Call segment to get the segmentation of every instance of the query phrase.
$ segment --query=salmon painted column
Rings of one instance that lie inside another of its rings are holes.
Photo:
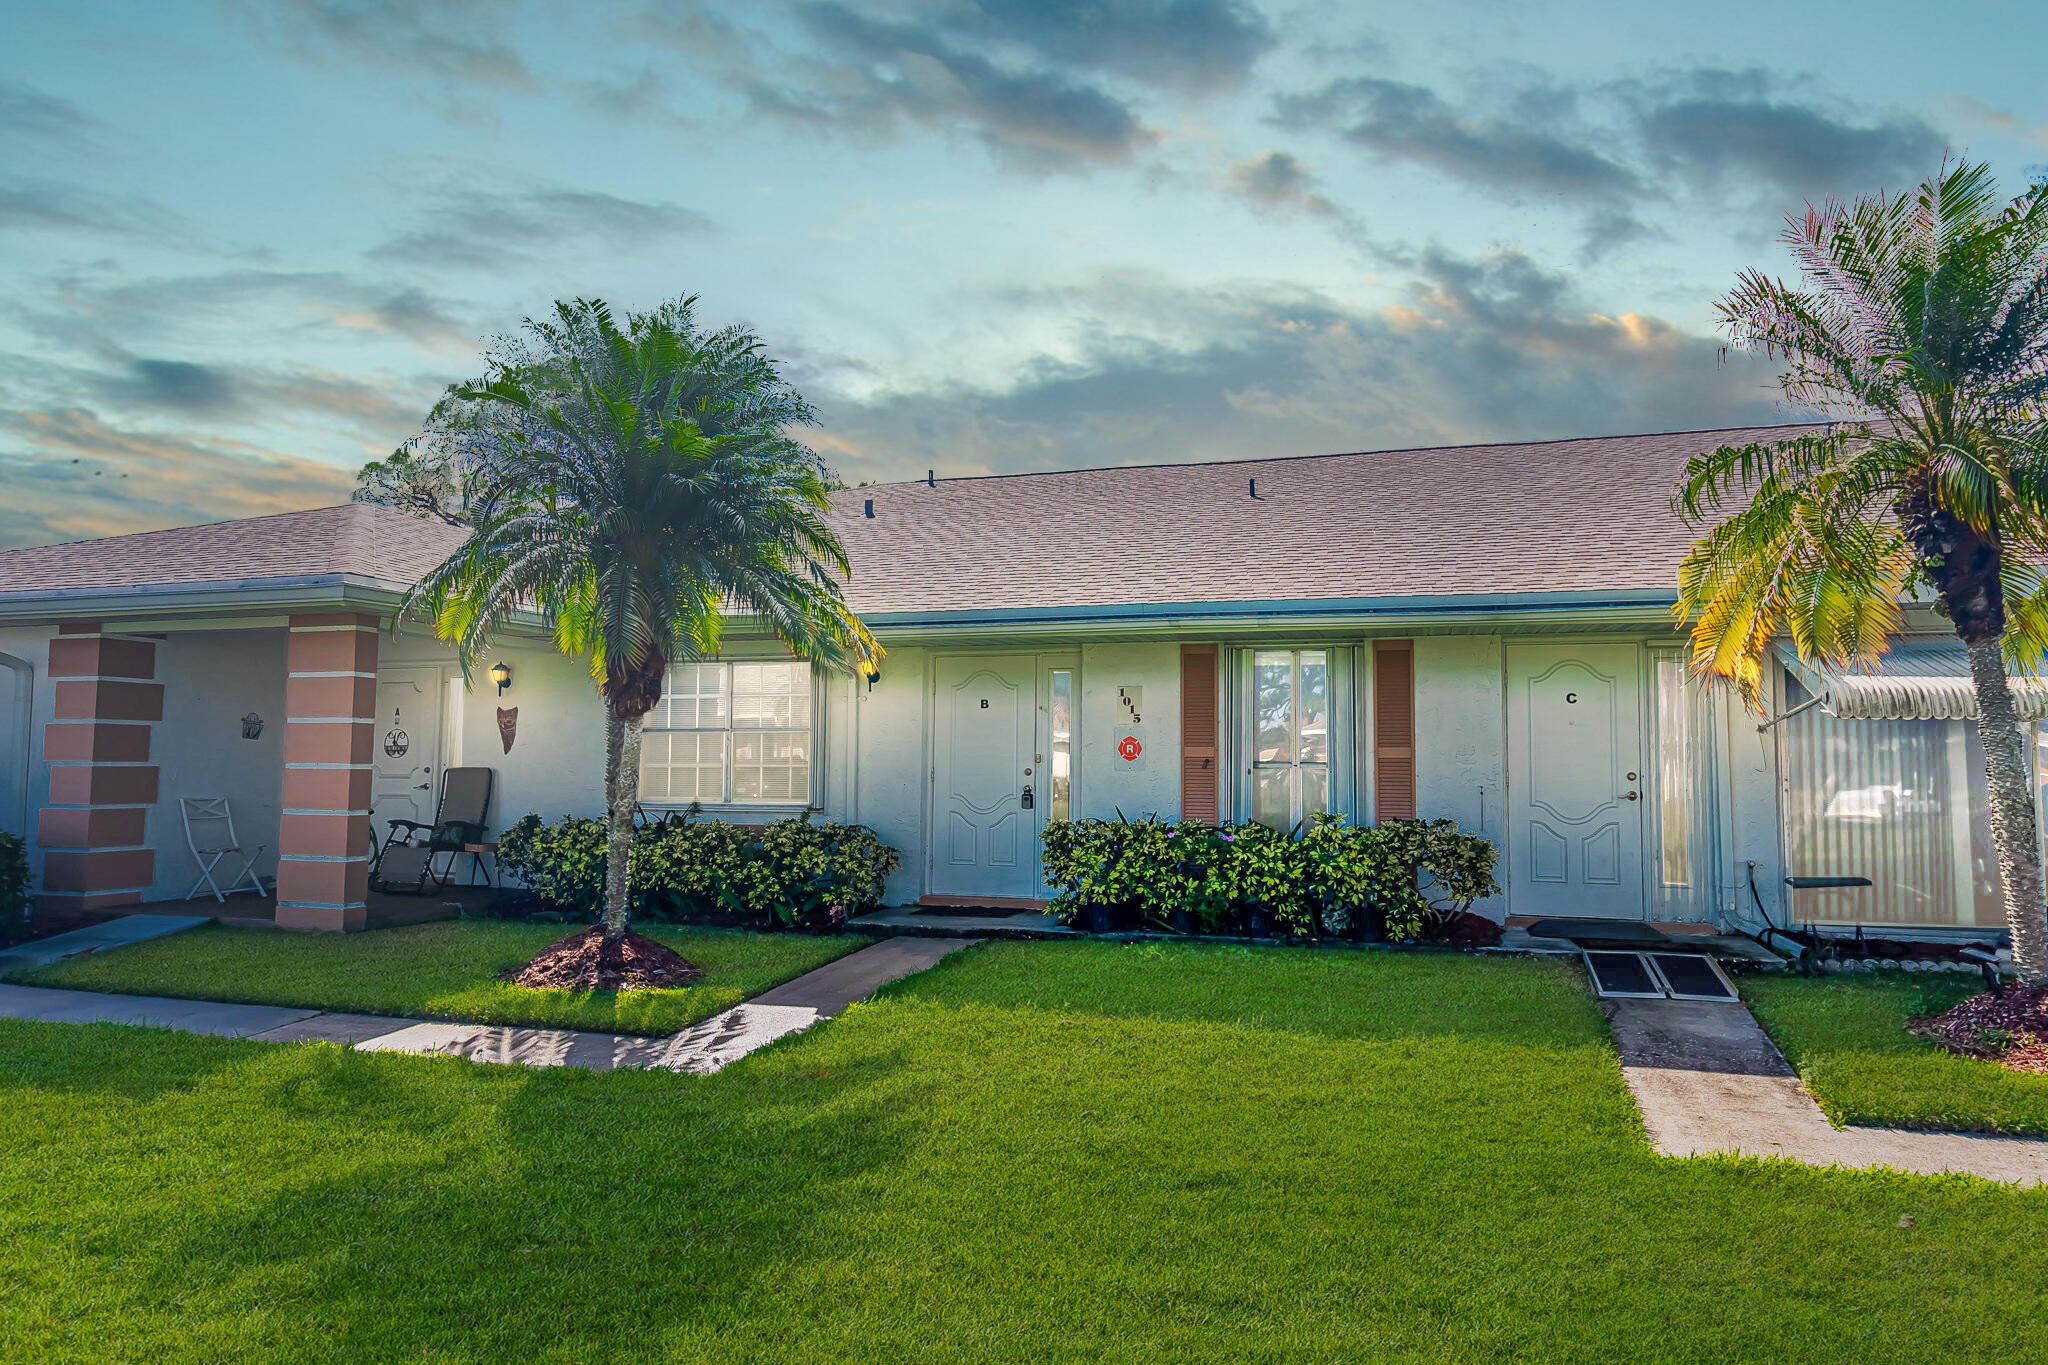
[[[370,846],[370,804],[374,769],[372,756],[378,637],[374,618],[356,613],[292,615],[287,659],[286,722],[277,886],[277,923],[282,928],[349,932],[365,928]]]
[[[163,716],[164,685],[154,680],[156,639],[103,632],[97,623],[64,623],[50,645],[49,675],[54,684],[53,720],[44,727],[44,757],[51,765],[49,799],[38,815],[38,840],[44,851],[43,890],[38,897],[38,910],[56,917],[83,915],[141,903],[155,879],[155,856],[147,841],[148,808],[159,800],[159,771],[150,761],[153,724]]]

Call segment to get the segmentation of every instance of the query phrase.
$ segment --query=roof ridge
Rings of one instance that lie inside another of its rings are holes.
[[[1271,456],[1254,456],[1209,460],[1164,461],[1132,464],[1078,466],[1053,469],[948,476],[937,482],[956,483],[1034,478],[1085,473],[1133,472],[1147,470],[1219,467],[1442,451],[1508,449],[1599,441],[1628,441],[1740,431],[1783,430],[1834,424],[1830,419],[1815,418],[1792,422],[1626,433],[1597,434],[1541,439],[1398,447]],[[849,496],[863,489],[924,486],[925,480],[913,479],[867,484],[836,491]]]

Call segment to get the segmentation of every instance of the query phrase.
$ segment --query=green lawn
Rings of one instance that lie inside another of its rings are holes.
[[[2048,1196],[1971,1181],[1656,1157],[1645,1145],[1600,1018],[1576,968],[1511,959],[1156,945],[1003,943],[968,952],[717,1076],[540,1071],[89,1026],[0,1024],[0,1359],[38,1360],[823,1361],[1825,1361],[2027,1360],[2048,1357]]]
[[[522,964],[575,927],[490,920],[442,921],[351,935],[317,935],[211,925],[21,973],[10,979],[27,984],[487,1023],[535,1025],[649,1034],[669,1034],[873,941],[863,936],[822,936],[641,925],[638,929],[674,947],[706,972],[700,983],[686,989],[623,993],[536,991],[493,980],[499,970]]]
[[[1928,976],[1888,972],[1805,979],[1774,973],[1743,977],[1740,990],[1763,1026],[1798,1071],[1825,1112],[1836,1122],[2048,1135],[2048,1077],[2012,1072],[1989,1061],[1960,1057],[1905,1030],[1909,1019],[1939,1013],[1982,989],[1977,977]]]

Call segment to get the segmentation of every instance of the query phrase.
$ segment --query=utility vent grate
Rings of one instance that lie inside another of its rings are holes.
[[[1642,998],[1732,1002],[1739,998],[1730,981],[1711,957],[1695,954],[1659,952],[1587,951],[1583,955],[1597,994],[1609,998]]]

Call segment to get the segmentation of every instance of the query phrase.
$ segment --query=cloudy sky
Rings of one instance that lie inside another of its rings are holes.
[[[354,469],[411,433],[442,385],[475,373],[478,343],[563,296],[596,295],[628,307],[695,292],[706,319],[754,325],[823,412],[813,441],[850,480],[1699,427],[1790,417],[1754,364],[1719,363],[1711,303],[1743,266],[1780,267],[1779,220],[1807,200],[1916,182],[1950,150],[1992,160],[2015,192],[2048,161],[2034,0],[1963,0],[1936,19],[1906,0],[1727,0],[1687,6],[1456,0],[1404,6],[1249,0],[584,0],[573,6],[466,0],[86,1],[8,8],[0,84],[0,547],[319,505],[346,498]]]

